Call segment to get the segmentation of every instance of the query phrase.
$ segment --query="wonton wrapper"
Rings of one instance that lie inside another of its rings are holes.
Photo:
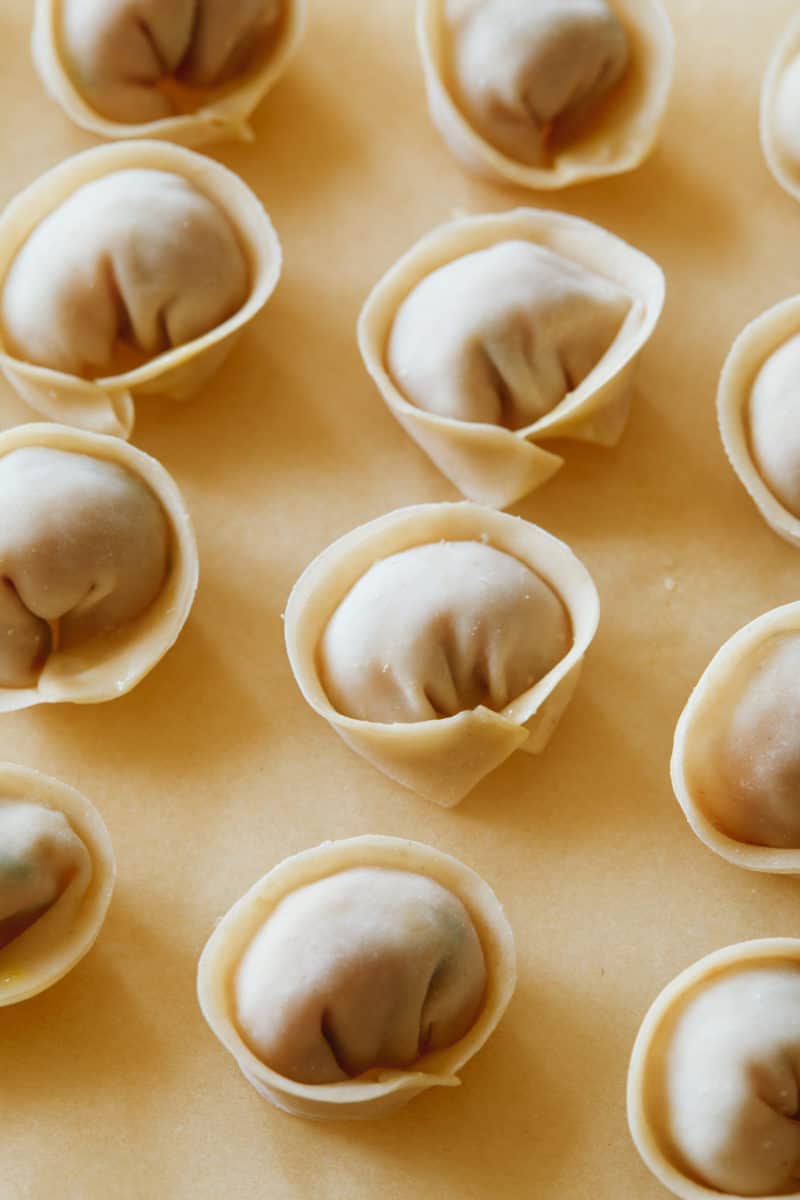
[[[622,80],[564,145],[556,148],[550,166],[534,166],[515,160],[484,139],[459,108],[449,81],[445,12],[450,6],[458,13],[473,7],[474,0],[417,0],[417,34],[431,119],[451,151],[468,169],[492,181],[548,191],[634,169],[649,155],[656,141],[672,84],[675,38],[661,0],[610,0],[610,7],[625,29],[630,49],[630,62]]]
[[[43,423],[22,426],[0,433],[0,457],[23,447],[45,447],[103,459],[121,466],[149,488],[163,507],[170,536],[170,556],[165,584],[153,604],[138,618],[107,634],[98,635],[79,645],[50,652],[35,687],[0,688],[0,713],[19,710],[43,703],[94,703],[113,699],[131,690],[157,664],[175,642],[189,614],[197,587],[198,571],[197,547],[191,521],[178,487],[163,466],[153,458],[122,441],[65,427]]]
[[[201,1009],[213,1032],[234,1057],[246,1078],[265,1099],[293,1115],[311,1118],[366,1119],[386,1115],[429,1088],[459,1086],[458,1071],[482,1047],[499,1022],[513,994],[516,981],[516,964],[513,936],[503,909],[490,887],[476,873],[451,856],[420,843],[392,837],[364,836],[324,844],[284,860],[250,889],[220,921],[201,955],[198,973],[198,993]],[[482,946],[488,981],[480,1012],[467,1034],[452,1046],[427,1054],[408,1070],[376,1068],[348,1081],[314,1085],[298,1083],[270,1069],[247,1047],[235,1024],[231,979],[248,945],[280,900],[295,889],[338,872],[362,866],[394,868],[429,877],[456,895],[467,909]]]
[[[774,50],[765,74],[761,95],[760,124],[761,143],[768,167],[779,184],[793,197],[800,200],[800,14],[796,14],[786,28]]]
[[[393,266],[368,296],[358,322],[359,345],[364,363],[394,416],[439,468],[467,498],[503,509],[547,481],[565,464],[563,458],[538,444],[552,438],[572,438],[607,446],[615,446],[622,434],[630,411],[631,390],[639,353],[652,334],[663,307],[665,288],[663,272],[653,261],[612,234],[580,218],[543,210],[520,209],[504,213],[471,217],[441,226],[422,239]],[[427,412],[405,398],[387,368],[387,350],[393,322],[401,303],[427,275],[460,257],[509,240],[523,240],[544,247],[617,284],[630,294],[632,304],[615,339],[592,371],[560,403],[533,424],[514,431],[498,425],[464,421]]]
[[[759,663],[759,653],[773,639],[783,634],[793,634],[800,638],[800,601],[770,611],[751,622],[732,636],[715,655],[699,680],[677,724],[671,763],[671,773],[674,792],[692,829],[704,844],[733,864],[751,870],[781,874],[800,874],[800,839],[796,848],[782,848],[741,841],[720,829],[703,803],[704,793],[725,788],[715,761],[719,750],[716,738],[728,729],[733,709],[741,698],[742,689]]]
[[[0,288],[19,250],[39,223],[80,187],[115,172],[132,168],[171,172],[187,180],[217,206],[229,220],[251,271],[249,293],[242,307],[227,320],[200,337],[158,355],[132,370],[91,381],[17,359],[5,350],[0,329],[0,365],[11,386],[32,407],[51,419],[99,433],[130,437],[134,422],[134,397],[157,395],[180,401],[196,393],[221,366],[242,330],[261,310],[277,284],[281,268],[281,249],[277,234],[259,200],[236,175],[214,161],[178,146],[152,141],[100,147],[83,152],[47,172],[16,197],[0,215]]]
[[[158,138],[191,147],[227,140],[253,141],[255,136],[249,122],[250,115],[284,72],[302,40],[306,22],[306,0],[283,0],[285,11],[280,20],[277,38],[270,41],[265,54],[242,74],[215,88],[176,88],[186,103],[196,96],[197,107],[165,118],[140,124],[128,124],[111,120],[96,111],[82,94],[69,74],[62,55],[58,25],[61,0],[36,0],[32,45],[34,63],[47,92],[74,123],[99,137],[108,139]]]
[[[595,634],[599,617],[598,594],[589,574],[567,546],[539,528],[520,519],[464,502],[453,504],[431,504],[401,509],[360,527],[333,543],[306,568],[290,595],[285,614],[285,632],[288,655],[297,683],[310,706],[328,721],[345,742],[390,778],[445,807],[455,806],[484,777],[520,748],[533,755],[543,751],[576,688],[583,658]],[[572,629],[572,643],[566,655],[541,679],[499,713],[482,706],[435,720],[388,724],[352,719],[335,710],[322,685],[316,653],[329,620],[352,586],[377,561],[414,546],[444,541],[482,541],[516,558],[543,578],[564,604]]]
[[[774,492],[754,461],[750,430],[750,403],[754,385],[763,366],[783,345],[800,333],[800,297],[792,297],[767,310],[748,325],[735,341],[722,370],[717,399],[717,413],[723,445],[731,465],[765,521],[781,537],[793,545],[800,546],[800,518],[788,510]],[[798,411],[800,415],[800,377],[798,383]]]
[[[80,961],[93,945],[104,921],[114,887],[116,868],[112,845],[106,828],[97,810],[81,793],[63,783],[27,768],[6,763],[0,765],[0,802],[24,800],[64,814],[89,853],[92,867],[91,879],[76,876],[52,904],[24,932],[0,949],[0,1007],[20,1002],[38,994],[57,982]]]
[[[663,989],[645,1016],[633,1048],[627,1083],[627,1110],[630,1132],[637,1149],[647,1167],[666,1188],[682,1200],[719,1200],[723,1195],[742,1200],[741,1192],[725,1192],[699,1181],[687,1168],[670,1134],[668,1104],[663,1094],[665,1062],[675,1026],[685,1005],[700,993],[706,985],[722,976],[732,976],[740,969],[763,967],[797,967],[800,985],[800,940],[791,938],[769,938],[735,944],[706,956],[685,970]],[[761,1091],[754,1064],[748,1064],[753,1072],[752,1087],[756,1097]],[[799,1178],[795,1189],[780,1195],[800,1197]],[[767,1200],[774,1200],[774,1194],[748,1191],[747,1195],[767,1195]],[[765,1002],[761,1012],[768,1014],[768,1006]],[[769,1137],[762,1127],[761,1137]]]

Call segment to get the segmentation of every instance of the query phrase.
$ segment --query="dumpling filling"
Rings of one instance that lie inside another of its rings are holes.
[[[758,374],[751,394],[749,417],[753,459],[763,479],[773,493],[794,516],[800,518],[800,334],[789,340],[769,357]]]
[[[25,801],[0,800],[0,950],[22,934],[57,901],[76,876],[80,875],[88,881],[91,875],[91,861],[86,847],[62,813]]]
[[[614,283],[541,246],[520,240],[504,242],[460,257],[426,276],[400,304],[388,339],[387,364],[397,386],[410,402],[429,412],[458,420],[496,424],[516,430],[534,423],[560,404],[596,367],[616,337],[631,306],[631,295]]]
[[[417,546],[381,560],[367,571],[344,598],[325,628],[318,652],[320,675],[327,695],[338,712],[357,719],[376,722],[414,722],[446,717],[483,705],[498,712],[540,680],[565,656],[571,643],[570,622],[562,602],[545,581],[513,556],[481,542],[463,541]]]
[[[190,88],[216,88],[246,72],[277,30],[285,6],[280,0],[151,0],[61,0],[61,39],[68,72],[87,102],[103,116],[122,123],[139,124],[166,118],[187,106],[187,98],[168,85],[176,80]]]
[[[384,868],[352,868],[295,890],[279,903],[249,945],[235,974],[234,989],[237,1024],[248,1047],[268,1066],[288,1078],[307,1084],[333,1083],[355,1077],[375,1068],[408,1068],[426,1053],[453,1045],[467,1033],[479,1014],[486,986],[486,970],[480,941],[468,912],[458,898],[435,881],[410,872]]]
[[[201,337],[231,317],[246,301],[250,285],[248,264],[227,216],[182,176],[158,170],[132,169],[112,173],[78,189],[37,226],[16,256],[2,285],[2,326],[6,352],[26,362],[89,379],[126,371],[160,354]]]
[[[724,1194],[754,1196],[796,1195],[800,1176],[800,1042],[800,969],[796,964],[775,962],[743,967],[712,978],[690,995],[676,1019],[664,1053],[662,1115],[665,1130],[683,1165],[704,1184]]]
[[[631,57],[626,32],[606,0],[449,0],[446,13],[451,36],[451,72],[457,99],[467,119],[486,141],[516,161],[534,166],[546,165],[555,145],[569,140],[601,105],[626,72]]]
[[[703,789],[703,809],[721,831],[742,842],[779,848],[800,848],[800,634],[784,634],[770,638],[744,666],[732,706],[714,744],[713,783]]]
[[[0,459],[0,686],[15,688],[33,686],[51,651],[72,648],[98,636],[116,631],[145,612],[162,591],[169,567],[170,537],[166,514],[151,490],[126,469],[110,461],[45,447],[27,447],[12,451]]]

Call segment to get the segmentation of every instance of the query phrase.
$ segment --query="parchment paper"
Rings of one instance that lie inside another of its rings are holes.
[[[274,297],[209,390],[186,408],[142,400],[134,440],[173,471],[193,512],[201,548],[201,584],[194,612],[174,651],[132,694],[105,706],[41,709],[1,719],[0,757],[40,768],[86,791],[104,814],[117,850],[120,882],[97,947],[67,979],[38,999],[0,1012],[0,1196],[5,1200],[354,1200],[434,1197],[438,1200],[657,1200],[666,1194],[639,1162],[625,1128],[624,1081],[634,1032],[656,992],[683,967],[716,947],[755,936],[800,934],[800,883],[748,874],[720,861],[694,839],[672,796],[667,767],[674,722],[708,658],[743,622],[800,594],[800,556],[765,527],[724,460],[713,411],[716,382],[727,349],[747,320],[800,288],[800,209],[769,176],[757,144],[758,93],[769,53],[796,6],[791,0],[668,0],[679,43],[676,85],[660,147],[634,174],[548,197],[477,183],[450,158],[427,119],[409,0],[312,0],[310,29],[299,57],[255,117],[256,144],[211,148],[261,195],[284,241],[285,274]],[[666,314],[643,360],[633,418],[618,451],[569,446],[569,464],[554,481],[514,510],[569,542],[597,578],[604,612],[575,701],[541,760],[517,754],[454,811],[439,810],[394,785],[349,751],[306,706],[294,684],[283,649],[281,611],[300,569],[336,536],[397,506],[457,496],[391,418],[362,368],[353,336],[357,313],[371,285],[423,232],[456,214],[502,209],[522,202],[556,207],[602,223],[661,262],[669,277]],[[195,961],[216,920],[251,883],[287,854],[328,839],[365,832],[411,836],[448,850],[482,873],[502,898],[517,935],[521,980],[505,1020],[453,1092],[428,1093],[396,1116],[374,1124],[308,1124],[262,1103],[205,1026],[195,1000]],[[92,138],[73,128],[44,94],[27,54],[31,0],[5,0],[0,9],[0,202]],[[0,425],[34,418],[4,383],[0,388]]]

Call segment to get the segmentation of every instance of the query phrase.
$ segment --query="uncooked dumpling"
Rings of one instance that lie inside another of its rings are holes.
[[[177,80],[191,87],[214,88],[243,73],[262,49],[267,38],[277,30],[284,6],[280,0],[83,0],[61,0],[61,37],[66,69],[85,100],[101,115],[117,122],[133,125],[164,119],[180,109],[166,82]]]
[[[674,68],[674,35],[662,0],[417,0],[417,34],[431,119],[451,151],[467,169],[495,182],[539,189],[556,189],[634,169],[652,152],[664,115]]]
[[[335,611],[324,632],[319,651],[320,673],[325,690],[337,711],[360,720],[387,723],[425,721],[484,706],[499,712],[538,681],[567,654],[571,641],[570,623],[563,604],[546,582],[516,558],[489,545],[474,541],[442,542],[414,547],[380,560],[362,576]]]
[[[273,911],[244,954],[234,982],[237,1021],[247,1045],[268,1066],[289,1079],[311,1084],[334,1083],[379,1067],[405,1069],[427,1053],[453,1045],[467,1033],[478,1015],[486,985],[486,971],[480,941],[462,901],[434,880],[407,871],[366,867],[346,870],[291,892]]]
[[[489,143],[516,161],[536,166],[547,163],[552,143],[566,141],[599,106],[625,74],[629,61],[629,44],[624,28],[606,0],[452,0],[447,9],[451,40],[451,69],[456,96],[467,118]]]
[[[663,989],[646,1014],[634,1044],[628,1077],[627,1102],[630,1131],[643,1160],[665,1187],[684,1200],[704,1200],[713,1196],[772,1198],[800,1194],[800,940],[793,938],[769,938],[728,946],[694,963]]]
[[[292,669],[305,698],[350,746],[388,776],[437,803],[452,806],[518,748],[537,755],[545,748],[574,691],[583,659],[597,628],[598,602],[592,579],[567,547],[530,523],[475,504],[427,504],[398,510],[350,532],[320,554],[297,581],[285,610],[285,636]]]
[[[615,283],[542,246],[520,240],[509,240],[458,258],[427,275],[400,305],[390,333],[387,356],[390,373],[404,396],[422,409],[450,418],[502,425],[515,430],[531,425],[553,409],[584,380],[608,350],[632,305],[631,295]]]
[[[737,337],[727,357],[721,373],[717,397],[717,414],[723,445],[732,467],[766,523],[781,537],[793,545],[800,545],[800,347],[800,297],[793,296],[766,310],[747,325]]]
[[[366,366],[394,417],[464,495],[495,507],[506,507],[551,478],[565,463],[553,439],[578,439],[609,447],[618,443],[628,419],[637,361],[658,320],[664,299],[664,277],[657,265],[604,229],[562,213],[527,208],[464,218],[436,228],[401,257],[372,290],[359,317],[359,346]]]
[[[227,217],[183,176],[159,170],[132,169],[111,173],[79,188],[37,226],[17,254],[3,283],[2,309],[5,349],[21,360],[89,379],[117,372],[200,337],[232,316],[245,302],[250,287],[247,263]]]
[[[289,1113],[308,1118],[364,1119],[385,1116],[427,1089],[456,1086],[460,1070],[490,1037],[512,996],[516,979],[513,936],[502,906],[486,882],[462,863],[437,849],[399,838],[364,836],[323,844],[284,860],[265,875],[217,922],[200,959],[197,986],[202,1011],[211,1028],[262,1097]]]
[[[708,980],[682,1007],[666,1048],[662,1099],[671,1140],[687,1168],[707,1185],[729,1195],[766,1196],[800,1191],[800,1124],[796,1118],[800,1104],[800,964],[788,960],[747,964]]]
[[[749,416],[753,459],[764,481],[773,493],[794,516],[800,518],[800,335],[794,335],[768,358],[758,374],[751,393]]]
[[[800,874],[800,602],[794,602],[766,612],[735,633],[718,651],[695,686],[676,727],[670,773],[675,794],[694,832],[711,849],[738,867],[765,872]]]
[[[159,501],[147,486],[122,466],[103,459],[41,446],[30,446],[11,451],[0,458],[0,687],[22,688],[33,684],[50,651],[69,648],[124,626],[145,612],[162,590],[169,566],[170,537],[167,519]]]
[[[77,874],[91,876],[91,864],[87,848],[73,830],[64,814],[33,803],[0,799],[0,949],[32,925],[39,916],[52,906]]]
[[[27,1000],[55,984],[82,959],[96,940],[108,908],[115,881],[115,860],[109,836],[99,813],[85,796],[59,781],[13,763],[0,763],[0,1008]]]

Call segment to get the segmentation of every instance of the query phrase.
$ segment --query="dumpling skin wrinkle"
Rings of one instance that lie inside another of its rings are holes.
[[[572,637],[564,605],[545,581],[511,555],[480,542],[464,541],[417,546],[380,560],[361,577],[335,611],[323,634],[319,651],[320,673],[326,693],[337,710],[356,719],[387,723],[432,720],[484,705],[498,712],[535,684],[567,653]]]
[[[29,683],[44,649],[49,648],[49,621],[58,624],[60,646],[66,649],[128,623],[146,611],[161,591],[169,565],[169,532],[163,508],[150,490],[123,467],[108,461],[45,447],[26,447],[8,453],[0,459],[0,575],[7,584],[0,592],[0,674],[5,686],[22,687]]]
[[[236,971],[234,989],[238,1025],[247,1044],[264,1063],[287,1078],[312,1085],[339,1082],[379,1067],[401,1069],[409,1067],[424,1053],[453,1045],[467,1033],[479,1013],[486,986],[486,969],[480,941],[466,908],[454,894],[430,878],[401,870],[368,867],[350,869],[297,889],[280,902],[251,941]]]
[[[453,29],[452,70],[457,96],[467,118],[490,144],[518,162],[537,167],[548,163],[551,141],[566,141],[602,102],[626,73],[630,56],[627,34],[606,0],[481,0],[466,7],[466,16]]]
[[[51,647],[50,627],[46,621],[29,612],[20,598],[11,579],[4,575],[0,579],[0,676],[0,687],[22,687],[34,685]]]
[[[140,124],[167,118],[177,111],[173,98],[159,87],[165,80],[178,77],[187,84],[205,88],[220,85],[243,70],[263,36],[278,23],[282,11],[279,0],[156,0],[64,0],[62,7],[61,37],[68,70],[78,88],[97,113],[119,123]]]
[[[139,168],[114,172],[79,188],[36,227],[16,256],[2,286],[2,320],[7,350],[21,360],[66,373],[91,378],[114,372],[121,341],[136,353],[150,358],[202,336],[236,313],[248,296],[250,271],[228,218],[190,182],[171,172]]]
[[[612,344],[631,306],[631,296],[623,288],[550,250],[523,240],[510,240],[456,259],[425,277],[401,303],[391,329],[387,351],[388,367],[404,397],[426,411],[458,420],[496,424],[515,430],[531,425],[552,410],[588,376]]]
[[[225,82],[246,68],[255,42],[279,23],[282,10],[281,0],[196,0],[196,9],[189,49],[181,67],[181,76],[192,84],[209,87]]]

